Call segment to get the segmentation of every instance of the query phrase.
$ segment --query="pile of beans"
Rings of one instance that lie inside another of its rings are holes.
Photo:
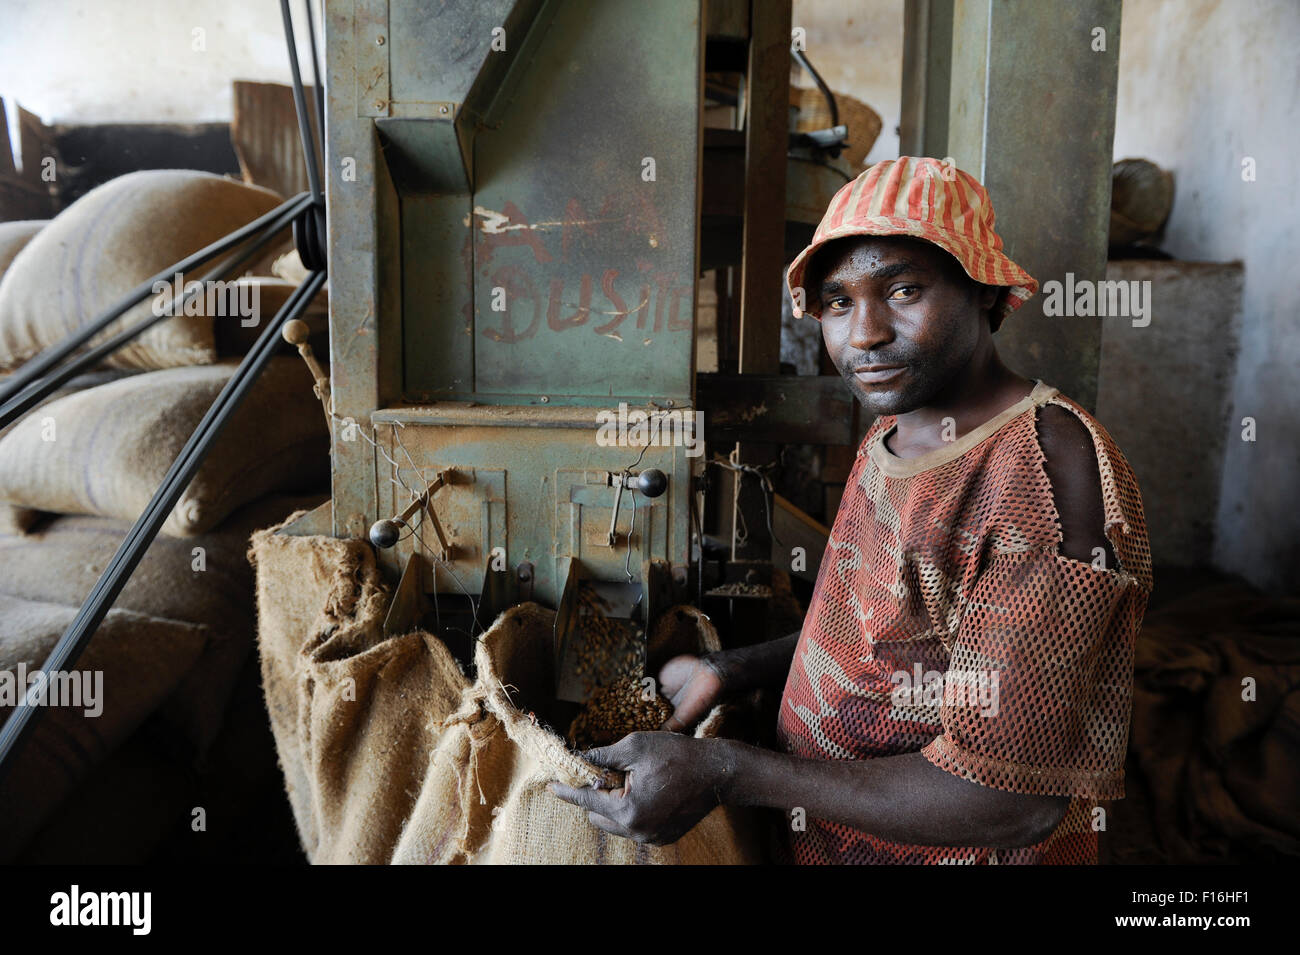
[[[656,692],[651,693],[641,678],[633,676],[621,679],[595,692],[571,725],[568,736],[571,744],[578,749],[609,745],[631,732],[657,730],[673,712],[672,704]]]
[[[580,587],[577,597],[576,627],[579,637],[575,658],[574,672],[582,682],[584,695],[589,697],[601,686],[624,679],[640,677],[643,667],[641,656],[642,635],[633,622],[624,618],[612,618],[605,615],[609,605],[595,590],[585,585]]]

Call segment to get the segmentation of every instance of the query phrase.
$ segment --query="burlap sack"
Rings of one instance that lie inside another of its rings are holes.
[[[282,200],[274,192],[208,173],[188,170],[147,170],[123,175],[91,191],[59,214],[20,251],[0,282],[0,368],[13,368],[66,337],[141,282],[273,209]],[[211,317],[177,316],[161,322],[105,360],[108,366],[150,369],[210,363],[216,359]],[[107,337],[151,314],[152,299],[145,300],[108,328],[100,338]],[[197,280],[203,271],[183,276],[183,281]]]
[[[456,711],[467,683],[442,643],[420,632],[384,638],[381,624],[391,596],[380,576],[368,543],[322,536],[294,537],[275,535],[272,528],[254,534],[248,556],[256,569],[263,688],[293,814],[305,852],[312,863],[387,863],[420,792],[441,721]]]
[[[87,717],[83,708],[49,707],[0,786],[0,861],[11,860],[51,811],[171,693],[181,676],[195,664],[207,637],[204,628],[200,626],[113,609],[109,612],[74,667],[66,669],[102,674],[102,713]],[[76,608],[0,596],[0,672],[17,673],[20,662],[30,670],[39,668],[77,613]],[[0,722],[8,717],[12,707],[0,700]]]
[[[234,283],[241,300],[255,299],[259,305],[256,324],[248,324],[238,315],[223,316],[214,320],[214,331],[218,355],[243,355],[249,351],[264,331],[267,323],[275,316],[298,285],[280,278],[265,276],[246,276]],[[300,317],[308,326],[310,336],[327,346],[328,318],[328,292],[323,288]],[[328,355],[326,348],[320,348],[314,353],[323,364],[327,363]],[[288,352],[292,348],[286,343],[280,343],[281,350]],[[242,291],[246,286],[250,291]]]
[[[297,250],[294,249],[274,259],[271,269],[273,275],[296,286],[303,283],[309,274],[303,263]]]
[[[549,686],[553,612],[530,603],[505,611],[478,643],[476,681],[467,680],[442,642],[422,630],[385,638],[381,626],[391,598],[378,572],[369,545],[361,540],[276,535],[273,528],[254,534],[249,556],[257,569],[263,685],[291,804],[306,853],[312,862],[417,863],[526,862],[573,863],[756,862],[742,819],[730,810],[717,810],[673,847],[641,847],[589,826],[584,813],[546,792],[545,783],[557,779],[581,786],[611,777],[577,757],[522,704],[518,687]],[[689,613],[664,615],[678,626],[684,621],[708,638],[707,620],[688,608]],[[724,708],[719,708],[700,732],[716,732]]]
[[[643,846],[591,826],[586,811],[558,799],[545,788],[554,779],[575,786],[618,783],[617,775],[588,763],[569,750],[565,741],[535,715],[528,703],[529,688],[552,685],[554,612],[533,604],[524,604],[505,611],[481,639],[476,651],[477,678],[456,714],[444,722],[444,734],[433,757],[423,791],[393,856],[394,863],[579,864],[746,864],[761,861],[747,814],[720,806],[675,844],[659,847]],[[685,645],[682,649],[703,652],[718,648],[717,636],[707,618],[694,608],[680,607],[665,614],[652,643]],[[719,706],[696,731],[697,738],[720,735],[728,707]]]
[[[125,369],[97,369],[74,378],[42,400],[18,419],[19,421],[37,414],[41,408],[63,396],[135,373]],[[17,535],[27,533],[40,519],[40,511],[7,503],[0,503],[0,535]],[[17,421],[0,428],[0,437],[6,434],[16,425]],[[7,374],[0,374],[0,386],[11,376]]]
[[[47,223],[45,220],[19,220],[17,221],[0,222],[0,280],[4,275],[14,258]]]
[[[39,512],[7,504],[0,504],[0,535],[12,536],[25,534],[39,520]]]
[[[59,514],[91,514],[133,520],[142,512],[175,459],[237,366],[233,359],[215,365],[168,369],[135,375],[65,396],[20,421],[0,441],[0,501]],[[209,530],[239,506],[269,493],[317,488],[329,482],[329,434],[310,371],[297,356],[274,357],[246,396],[162,527],[162,534],[185,537]],[[54,440],[49,440],[48,419],[54,423]]]
[[[254,531],[277,523],[289,514],[326,496],[323,491],[311,497],[270,496],[246,506],[228,517],[218,529],[185,539],[156,537],[114,603],[115,607],[154,617],[205,625],[208,638],[194,667],[179,680],[174,693],[158,708],[160,723],[170,731],[168,742],[174,753],[188,747],[200,758],[221,730],[233,685],[254,647],[256,627],[254,581],[245,556],[249,537]],[[131,523],[120,519],[69,515],[51,517],[26,536],[0,535],[0,594],[76,608],[85,600],[128,532]]]

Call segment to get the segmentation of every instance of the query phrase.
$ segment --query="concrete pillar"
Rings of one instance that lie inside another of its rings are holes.
[[[1042,284],[1074,274],[1075,281],[1105,279],[1119,46],[1120,0],[956,0],[952,5],[950,58],[946,62],[932,40],[945,36],[947,5],[935,0],[923,0],[910,19],[928,24],[925,79],[907,85],[903,116],[924,117],[928,112],[917,96],[933,98],[945,75],[949,78],[947,130],[931,119],[912,140],[937,156],[951,156],[961,168],[977,176],[990,192],[1007,253]],[[1091,409],[1096,405],[1101,326],[1099,318],[1045,317],[1041,293],[1011,316],[996,336],[999,351],[1010,366],[1024,374],[1040,377]],[[946,131],[946,150],[939,138]]]

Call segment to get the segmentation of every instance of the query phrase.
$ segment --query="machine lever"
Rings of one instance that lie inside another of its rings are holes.
[[[617,539],[616,527],[624,488],[633,488],[648,498],[654,498],[662,495],[667,487],[668,480],[664,472],[656,468],[650,468],[638,473],[627,470],[619,472],[608,472],[607,482],[616,488],[616,493],[607,540],[608,546],[614,547]]]
[[[392,518],[374,522],[369,531],[370,542],[376,547],[386,549],[395,545],[400,537],[401,527],[405,526],[418,509],[425,507],[441,549],[439,559],[445,561],[450,559],[451,549],[430,502],[433,495],[440,489],[450,482],[452,471],[441,471],[420,495],[415,498],[398,514]]]
[[[285,323],[281,331],[283,339],[290,344],[295,346],[312,374],[314,381],[314,391],[323,404],[328,425],[330,421],[331,397],[330,378],[316,359],[309,343],[310,326],[298,318]]]

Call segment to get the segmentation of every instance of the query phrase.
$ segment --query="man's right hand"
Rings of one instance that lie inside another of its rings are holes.
[[[681,732],[694,725],[716,705],[724,690],[722,679],[718,672],[701,657],[694,655],[682,655],[670,659],[661,669],[659,675],[660,692],[674,706],[674,712],[663,724],[662,729],[671,732]]]

